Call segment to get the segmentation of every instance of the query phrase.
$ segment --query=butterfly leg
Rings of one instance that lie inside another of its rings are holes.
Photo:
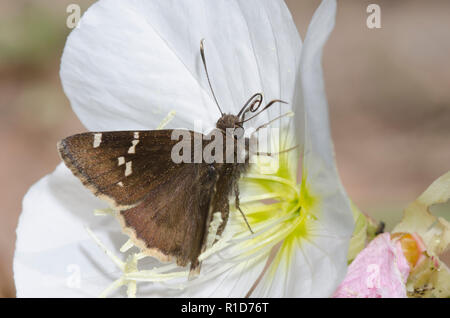
[[[240,212],[243,217],[246,224],[251,233],[254,234],[253,230],[252,230],[244,213],[240,207],[239,194],[240,194],[238,184],[236,183],[234,187],[235,197],[235,205],[236,207]]]
[[[294,116],[294,112],[289,112],[284,114],[283,114],[277,117],[262,125],[256,128],[256,130],[252,132],[251,137],[259,131],[259,130],[267,127],[276,121],[281,119],[285,117],[290,117]]]
[[[259,156],[271,156],[280,154],[291,151],[297,148],[299,148],[299,145],[296,145],[296,146],[277,152],[273,153],[269,152],[256,152],[256,155]]]

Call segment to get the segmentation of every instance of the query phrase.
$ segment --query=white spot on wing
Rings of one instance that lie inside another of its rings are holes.
[[[130,162],[126,162],[125,176],[127,177],[128,176],[132,174],[132,161],[128,161]]]
[[[128,153],[130,154],[134,154],[135,152],[135,148],[136,146],[139,142],[139,140],[133,140],[132,142],[132,146],[129,148]]]
[[[94,140],[93,147],[95,148],[99,147],[102,141],[102,133],[98,133],[94,134]]]
[[[125,164],[125,158],[122,156],[118,158],[118,165],[120,166],[124,164]]]
[[[117,184],[118,186],[123,187],[123,185],[124,187],[123,182],[118,182]]]
[[[134,132],[134,139],[139,139],[139,132]]]

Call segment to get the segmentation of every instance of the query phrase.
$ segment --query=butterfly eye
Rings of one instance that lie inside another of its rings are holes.
[[[215,179],[216,175],[216,168],[215,170],[214,165],[211,164],[207,166],[207,173],[208,179],[209,181],[213,181]]]

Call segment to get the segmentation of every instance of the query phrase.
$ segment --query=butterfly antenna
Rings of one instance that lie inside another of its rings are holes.
[[[209,86],[216,104],[222,116],[223,116],[223,113],[215,95],[214,91],[211,84],[210,79],[208,72],[204,50],[204,39],[202,39],[200,43],[200,51],[202,59],[203,64],[207,78]]]

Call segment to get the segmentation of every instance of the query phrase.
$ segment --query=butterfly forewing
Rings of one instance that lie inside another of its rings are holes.
[[[107,200],[118,208],[128,208],[137,204],[154,188],[179,171],[183,165],[175,165],[171,159],[171,151],[173,146],[179,140],[171,140],[171,130],[157,130],[153,131],[126,131],[90,133],[84,133],[71,136],[61,141],[58,146],[61,157],[74,174],[96,195]]]

